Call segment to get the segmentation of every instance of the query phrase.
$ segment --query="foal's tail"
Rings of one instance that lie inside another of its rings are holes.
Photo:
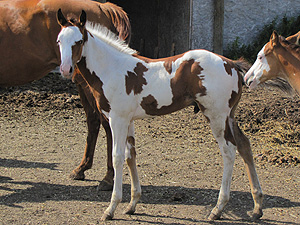
[[[235,65],[237,69],[238,69],[242,76],[244,76],[251,67],[250,63],[243,58],[241,58],[237,60],[233,60],[233,62]]]
[[[241,56],[241,58],[237,60],[233,60],[234,65],[235,65],[238,70],[240,75],[243,77],[244,77],[247,72],[251,67],[250,63],[243,58]],[[244,79],[242,79],[242,83],[244,86],[245,82],[244,84]]]
[[[130,21],[128,17],[126,12],[120,7],[112,3],[108,2],[104,3],[99,6],[102,11],[103,11],[108,18],[110,18],[112,22],[115,27],[119,37],[126,42],[129,43],[131,38],[131,28]]]

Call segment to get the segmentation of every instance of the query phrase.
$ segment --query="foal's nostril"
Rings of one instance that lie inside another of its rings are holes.
[[[69,71],[70,75],[73,71],[73,68],[71,66]]]

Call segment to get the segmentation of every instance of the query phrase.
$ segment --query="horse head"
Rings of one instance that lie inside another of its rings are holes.
[[[244,78],[246,84],[252,89],[256,88],[259,84],[271,79],[272,79],[281,75],[281,69],[277,59],[276,49],[277,49],[282,46],[281,45],[282,39],[284,39],[282,36],[278,35],[276,31],[273,31],[272,36],[271,34],[270,40],[260,51],[257,56],[257,58],[255,62],[246,74]]]
[[[60,8],[57,13],[57,20],[61,27],[61,30],[57,38],[57,42],[60,50],[61,58],[61,62],[60,69],[63,76],[67,78],[71,78],[73,73],[75,64],[80,61],[84,44],[87,38],[86,30],[84,28],[86,21],[86,14],[84,10],[82,12],[78,21],[74,19],[70,20],[66,20]]]

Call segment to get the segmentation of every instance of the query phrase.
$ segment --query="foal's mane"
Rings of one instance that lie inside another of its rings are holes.
[[[129,47],[128,44],[126,44],[124,40],[120,39],[117,35],[104,26],[103,26],[100,24],[96,24],[91,22],[87,22],[86,24],[86,28],[88,32],[89,32],[94,36],[101,40],[107,44],[113,47],[119,51],[127,54],[132,55],[137,53],[137,51]]]
[[[292,43],[284,38],[285,37],[280,36],[279,40],[280,40],[281,45],[286,49],[295,57],[300,61],[300,46],[296,44]]]

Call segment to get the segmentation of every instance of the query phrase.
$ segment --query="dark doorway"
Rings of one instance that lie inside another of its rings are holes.
[[[153,58],[158,58],[165,57],[181,53],[189,50],[189,44],[190,40],[189,36],[190,24],[190,0],[114,0],[109,1],[122,7],[127,12],[131,22],[132,30],[132,37],[130,46],[140,52],[141,55]]]

